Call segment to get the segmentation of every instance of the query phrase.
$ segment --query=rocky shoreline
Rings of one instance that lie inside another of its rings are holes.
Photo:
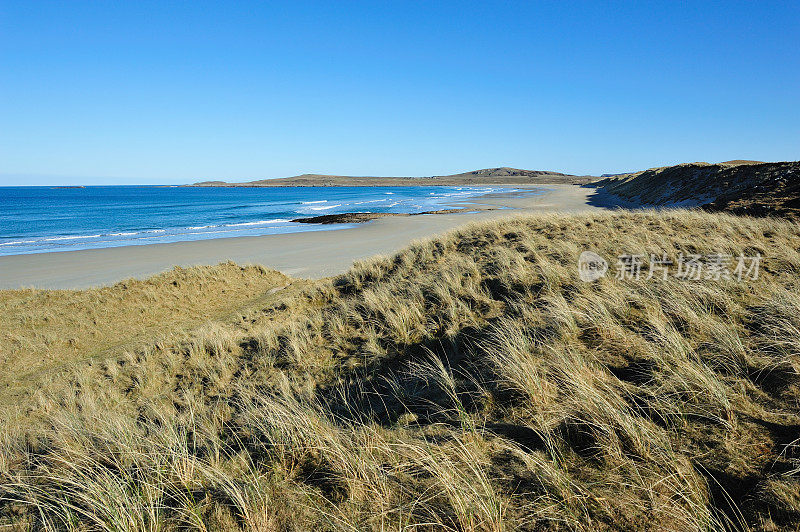
[[[406,217],[411,216],[473,212],[477,211],[496,210],[496,208],[471,207],[469,208],[456,208],[427,211],[416,213],[383,213],[355,212],[315,216],[302,218],[292,219],[291,222],[314,224],[360,223],[362,223],[381,218],[399,216]]]

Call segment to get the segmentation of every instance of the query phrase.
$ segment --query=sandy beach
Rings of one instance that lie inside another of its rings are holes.
[[[493,209],[476,212],[385,218],[343,229],[251,237],[241,237],[64,252],[17,255],[0,257],[0,289],[14,289],[24,287],[74,289],[110,284],[131,277],[142,278],[179,266],[214,264],[228,260],[243,264],[259,264],[294,277],[319,278],[344,272],[355,260],[379,254],[391,253],[414,240],[431,236],[473,221],[537,212],[578,212],[603,208],[591,199],[596,193],[595,189],[566,184],[548,184],[531,187],[545,191],[537,196],[529,193],[495,194],[470,199],[469,203]]]

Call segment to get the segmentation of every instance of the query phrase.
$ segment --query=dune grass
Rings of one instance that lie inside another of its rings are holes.
[[[800,226],[789,222],[677,211],[528,217],[471,225],[388,256],[360,262],[344,275],[272,294],[224,319],[210,320],[186,334],[174,335],[90,362],[75,362],[69,372],[38,390],[39,401],[31,416],[41,423],[7,424],[0,440],[0,523],[10,529],[79,530],[563,530],[794,530],[800,515]],[[728,253],[763,256],[759,278],[751,281],[660,279],[619,280],[610,275],[590,284],[578,280],[576,263],[584,249],[612,259],[622,254]]]
[[[702,205],[704,209],[713,212],[723,211],[740,215],[789,217],[796,221],[800,220],[800,161],[767,163],[740,160],[717,164],[691,163],[657,168],[605,178],[591,184],[618,198],[636,204],[655,206],[681,206],[686,207]]]
[[[101,360],[128,350],[144,348],[158,339],[185,329],[190,330],[206,320],[220,320],[233,311],[256,301],[272,289],[286,286],[290,280],[281,274],[258,266],[239,267],[231,262],[210,267],[178,268],[145,280],[126,280],[111,286],[86,290],[0,290],[0,419],[5,420],[22,412],[27,394],[75,364],[95,359]]]

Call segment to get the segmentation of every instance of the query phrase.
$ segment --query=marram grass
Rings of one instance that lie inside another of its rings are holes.
[[[800,226],[782,221],[678,211],[526,217],[472,225],[438,238],[413,244],[395,255],[362,261],[340,277],[242,297],[242,308],[177,331],[163,331],[148,344],[139,335],[130,349],[111,351],[105,359],[74,357],[71,370],[37,382],[36,398],[19,419],[9,420],[0,439],[0,525],[11,530],[725,530],[795,530],[800,514]],[[630,253],[762,255],[759,278],[750,281],[660,279],[617,280],[610,275],[590,284],[578,279],[577,256],[587,249],[612,259]],[[276,276],[273,286],[289,284]]]

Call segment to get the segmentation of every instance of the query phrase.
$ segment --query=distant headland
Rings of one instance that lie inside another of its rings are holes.
[[[501,185],[515,185],[553,183],[585,184],[597,178],[587,176],[578,176],[544,170],[528,170],[505,167],[497,167],[441,176],[413,177],[350,176],[315,174],[304,174],[287,178],[266,179],[244,182],[207,181],[186,185],[194,187],[256,187],[319,186],[443,186]]]

